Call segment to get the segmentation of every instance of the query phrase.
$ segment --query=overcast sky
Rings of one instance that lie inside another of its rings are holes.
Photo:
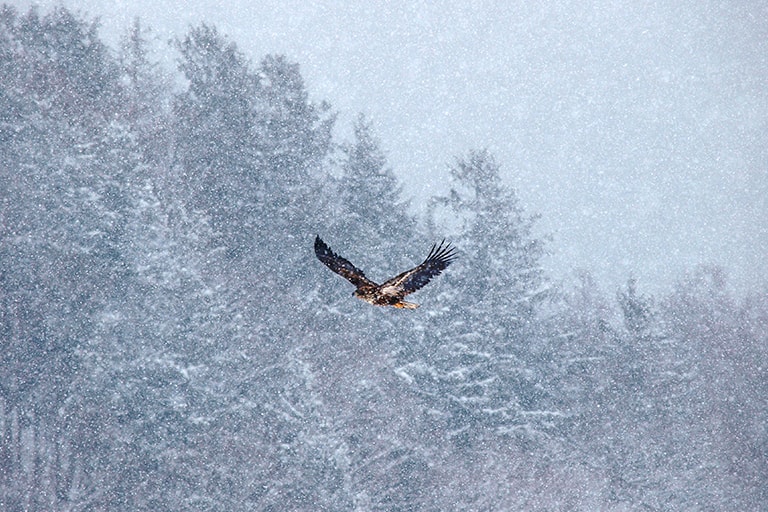
[[[508,183],[516,188],[527,211],[541,214],[540,231],[554,236],[547,264],[554,278],[567,277],[575,267],[591,268],[607,291],[613,291],[633,273],[639,280],[641,291],[663,292],[698,262],[726,266],[736,287],[743,290],[768,281],[768,33],[768,1],[558,1],[554,2],[455,0],[441,2],[244,0],[224,2],[196,0],[87,0],[55,2],[36,1],[43,9],[59,4],[101,19],[102,35],[112,45],[137,15],[161,41],[182,36],[191,24],[213,23],[256,63],[266,53],[283,53],[299,64],[313,100],[328,100],[339,114],[338,134],[344,136],[358,111],[370,116],[393,170],[402,177],[415,208],[443,190],[449,164],[472,148],[488,148],[497,157]],[[34,2],[10,1],[23,10]]]

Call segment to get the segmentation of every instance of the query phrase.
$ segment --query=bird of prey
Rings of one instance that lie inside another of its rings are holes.
[[[421,264],[386,281],[380,285],[367,278],[363,272],[346,259],[336,254],[317,236],[314,243],[315,254],[319,260],[334,272],[340,275],[357,287],[353,295],[358,298],[373,305],[412,309],[418,308],[418,304],[413,303],[402,300],[405,296],[414,292],[426,285],[433,278],[440,274],[455,258],[454,248],[443,240],[439,245],[434,243],[427,257]]]

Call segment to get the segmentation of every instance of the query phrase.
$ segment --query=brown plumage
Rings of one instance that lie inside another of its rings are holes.
[[[448,244],[444,245],[444,239],[439,245],[434,243],[427,258],[419,265],[388,280],[380,285],[368,279],[363,272],[346,259],[336,254],[317,236],[314,244],[315,254],[320,261],[333,271],[351,282],[357,288],[352,295],[374,305],[413,309],[418,307],[418,304],[402,301],[403,297],[425,286],[430,280],[438,275],[452,262],[455,257],[454,249]]]

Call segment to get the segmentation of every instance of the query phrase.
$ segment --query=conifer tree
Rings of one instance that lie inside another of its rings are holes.
[[[330,111],[330,106],[324,102],[317,104],[310,101],[298,65],[279,55],[269,55],[262,60],[258,68],[257,113],[254,128],[256,149],[262,159],[257,170],[264,183],[257,198],[261,206],[253,221],[251,229],[259,241],[258,248],[261,255],[281,254],[280,266],[275,270],[283,274],[286,284],[301,286],[300,278],[304,276],[302,261],[304,253],[318,227],[318,219],[323,218],[329,202],[330,182],[325,160],[331,148],[331,135],[335,117]]]
[[[0,391],[4,439],[30,439],[29,443],[7,443],[1,474],[11,478],[10,482],[0,477],[0,502],[32,509],[63,509],[71,496],[83,503],[91,503],[96,493],[79,475],[97,462],[99,456],[88,443],[98,425],[84,406],[82,376],[89,371],[83,353],[106,306],[121,297],[120,283],[128,275],[123,251],[126,213],[125,183],[105,135],[115,115],[119,86],[115,64],[97,35],[95,23],[83,21],[62,7],[42,16],[34,9],[19,17],[11,7],[0,8],[0,97],[0,225],[0,304],[3,333],[0,340],[6,373]]]
[[[182,57],[179,66],[188,82],[187,89],[177,96],[174,107],[176,172],[181,186],[186,189],[191,206],[210,215],[212,227],[228,250],[238,254],[248,246],[248,220],[257,210],[255,203],[263,186],[263,180],[259,172],[261,157],[255,147],[254,130],[256,111],[254,103],[256,98],[257,78],[249,68],[246,59],[238,50],[235,44],[228,41],[213,26],[201,25],[190,30],[184,39],[176,43]]]
[[[550,428],[552,418],[558,415],[547,392],[538,384],[544,377],[533,372],[538,349],[536,314],[549,293],[540,262],[543,252],[543,240],[534,237],[532,230],[535,218],[526,216],[514,191],[502,183],[498,166],[488,152],[471,152],[469,157],[458,161],[451,171],[454,187],[448,197],[439,198],[432,204],[433,212],[442,206],[454,213],[462,229],[455,240],[460,255],[443,282],[450,288],[442,298],[446,305],[430,322],[422,351],[424,361],[408,364],[402,370],[414,379],[418,389],[441,411],[441,420],[450,437],[469,446],[491,433],[517,435],[529,441],[540,430]]]
[[[387,165],[386,158],[374,133],[371,123],[361,114],[354,124],[354,141],[342,147],[344,158],[341,165],[341,176],[337,183],[339,200],[334,205],[333,225],[334,233],[349,245],[366,249],[366,263],[372,271],[380,274],[380,280],[390,277],[415,264],[414,257],[423,257],[414,246],[415,221],[408,211],[409,203],[402,198],[402,187],[394,173]]]

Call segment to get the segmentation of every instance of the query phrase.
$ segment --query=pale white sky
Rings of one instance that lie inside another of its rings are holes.
[[[554,277],[565,277],[575,267],[591,268],[605,288],[611,292],[632,274],[639,278],[641,291],[664,291],[696,263],[719,263],[729,269],[733,284],[741,289],[768,280],[768,84],[768,3],[700,0],[644,2],[599,0],[550,2],[458,0],[440,2],[248,0],[34,1],[44,9],[57,4],[101,18],[103,37],[112,44],[137,15],[161,41],[183,36],[188,26],[204,22],[215,25],[255,62],[268,53],[283,53],[300,65],[312,98],[329,101],[340,114],[337,131],[343,137],[358,111],[369,115],[395,172],[404,179],[405,191],[417,208],[432,194],[444,191],[448,164],[474,147],[491,149],[528,211],[542,214],[539,228],[555,237],[547,263]],[[10,1],[23,11],[34,2]]]

